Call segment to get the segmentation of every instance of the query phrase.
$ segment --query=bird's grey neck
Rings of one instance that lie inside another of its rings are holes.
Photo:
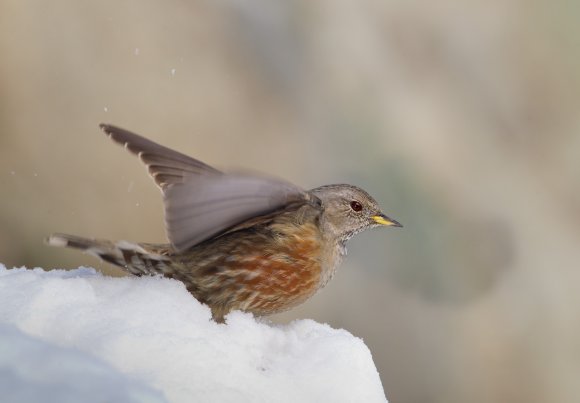
[[[340,240],[336,240],[333,242],[326,243],[325,249],[327,249],[322,252],[324,256],[320,281],[319,288],[321,288],[325,286],[335,274],[338,267],[347,253],[347,250],[344,242]]]
[[[332,278],[347,252],[346,243],[351,236],[342,236],[342,234],[338,236],[328,236],[329,234],[336,234],[332,229],[329,229],[321,231],[322,234],[326,234],[328,237],[323,244],[324,246],[322,262],[320,283],[319,284],[319,288],[324,287]],[[323,227],[325,223],[321,223]]]
[[[336,234],[335,228],[330,227],[330,224],[323,219],[322,224],[323,229],[322,234],[333,234],[326,240],[328,245],[334,249],[333,253],[338,253],[342,257],[347,254],[346,243],[348,241],[357,233],[353,232],[342,233]]]

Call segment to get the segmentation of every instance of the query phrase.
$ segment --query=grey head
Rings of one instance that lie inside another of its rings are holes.
[[[400,223],[386,216],[381,210],[375,199],[362,189],[348,184],[337,184],[322,186],[308,191],[322,201],[323,208],[322,223],[324,229],[324,233],[342,243],[344,243],[356,234],[370,228],[381,226],[386,226],[403,227]]]

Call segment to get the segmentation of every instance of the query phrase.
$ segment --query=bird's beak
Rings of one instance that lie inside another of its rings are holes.
[[[385,226],[403,227],[400,223],[392,219],[381,213],[371,217],[377,224]]]

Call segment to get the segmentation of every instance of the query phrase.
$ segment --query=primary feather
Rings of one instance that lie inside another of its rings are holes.
[[[100,124],[101,129],[115,142],[122,145],[132,153],[138,156],[146,165],[150,174],[158,186],[163,190],[169,186],[174,184],[183,183],[186,177],[211,174],[212,175],[221,175],[220,171],[198,160],[154,142],[136,134],[121,128],[107,124]]]

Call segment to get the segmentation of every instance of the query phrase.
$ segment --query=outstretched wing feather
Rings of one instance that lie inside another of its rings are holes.
[[[138,156],[147,165],[149,172],[163,193],[167,236],[174,250],[183,251],[212,237],[220,234],[253,218],[273,212],[291,203],[308,203],[313,198],[307,192],[287,182],[275,179],[251,175],[227,175],[200,161],[156,143],[129,131],[112,125],[102,124],[100,126],[110,138]]]
[[[134,154],[138,156],[147,166],[149,172],[158,186],[162,189],[172,185],[184,182],[186,177],[194,175],[215,174],[222,174],[218,170],[198,160],[161,145],[129,131],[109,124],[100,124],[101,129],[115,142],[122,145]]]

